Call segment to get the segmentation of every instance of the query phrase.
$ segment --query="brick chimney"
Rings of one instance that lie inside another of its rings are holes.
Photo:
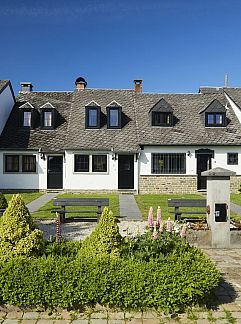
[[[86,80],[84,78],[80,77],[78,78],[77,78],[75,82],[76,88],[78,90],[84,90],[86,88],[87,84]]]
[[[142,80],[134,80],[134,89],[135,93],[142,93]]]
[[[20,83],[21,87],[21,92],[31,92],[33,87],[32,83],[30,82],[22,82]]]

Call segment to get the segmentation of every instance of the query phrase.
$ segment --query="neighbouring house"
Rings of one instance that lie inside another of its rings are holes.
[[[197,94],[176,94],[142,93],[142,80],[134,80],[134,89],[128,90],[88,89],[85,79],[77,78],[74,91],[64,92],[49,91],[45,92],[34,91],[31,83],[22,83],[19,95],[15,98],[9,81],[0,81],[0,190],[20,189],[31,190],[62,189],[72,191],[103,191],[101,192],[127,191],[143,193],[192,193],[206,189],[206,179],[201,176],[201,172],[215,167],[221,167],[235,171],[237,175],[232,178],[232,191],[238,191],[241,179],[241,88],[201,87]]]

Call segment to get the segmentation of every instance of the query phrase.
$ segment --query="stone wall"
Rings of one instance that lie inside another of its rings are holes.
[[[197,176],[177,175],[164,175],[166,176],[160,175],[152,175],[150,176],[140,176],[139,181],[139,193],[141,194],[154,193],[152,194],[159,193],[175,193],[179,194],[180,193],[186,194],[197,193]]]

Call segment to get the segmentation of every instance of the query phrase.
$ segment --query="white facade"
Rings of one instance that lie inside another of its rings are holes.
[[[13,107],[15,103],[15,102],[10,86],[8,85],[0,94],[0,136],[1,134],[9,116]]]
[[[237,175],[241,175],[241,146],[180,146],[146,146],[142,152],[141,150],[140,160],[139,158],[140,166],[140,171],[139,175],[151,175],[151,164],[152,166],[151,155],[153,153],[186,153],[186,175],[197,175],[197,159],[195,156],[195,151],[201,149],[209,149],[214,151],[214,158],[212,158],[212,168],[221,167],[236,172]],[[238,153],[238,161],[239,161],[238,165],[231,165],[227,164],[227,153]]]

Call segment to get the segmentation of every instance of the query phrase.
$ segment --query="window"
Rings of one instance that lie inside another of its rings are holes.
[[[107,127],[110,128],[121,128],[121,108],[115,107],[108,107],[107,110]]]
[[[52,116],[52,112],[50,111],[44,111],[44,127],[52,127],[53,124],[52,119],[53,119]]]
[[[5,155],[5,172],[19,172],[19,156],[17,155]]]
[[[100,128],[100,108],[98,107],[86,107],[86,128]]]
[[[225,113],[206,113],[206,126],[209,127],[221,127],[225,126]]]
[[[29,173],[36,172],[36,155],[5,155],[5,166],[4,168],[5,172],[17,172],[22,173],[20,172]]]
[[[230,165],[238,165],[238,153],[227,153],[227,164]]]
[[[89,155],[75,155],[75,160],[74,171],[77,172],[89,172]]]
[[[107,172],[107,155],[103,155],[99,154],[97,155],[75,155],[74,166],[74,172]]]
[[[23,155],[22,158],[22,172],[36,172],[36,156],[32,155]]]
[[[184,153],[154,153],[156,154],[152,154],[152,173],[155,174],[185,174],[186,172],[186,154]]]
[[[105,155],[93,155],[92,158],[92,172],[107,172],[107,156]]]
[[[159,112],[153,111],[152,114],[152,126],[172,126],[172,113],[166,112]]]
[[[24,111],[23,114],[23,127],[31,127],[32,125],[31,118],[32,120],[32,115],[31,111]]]

